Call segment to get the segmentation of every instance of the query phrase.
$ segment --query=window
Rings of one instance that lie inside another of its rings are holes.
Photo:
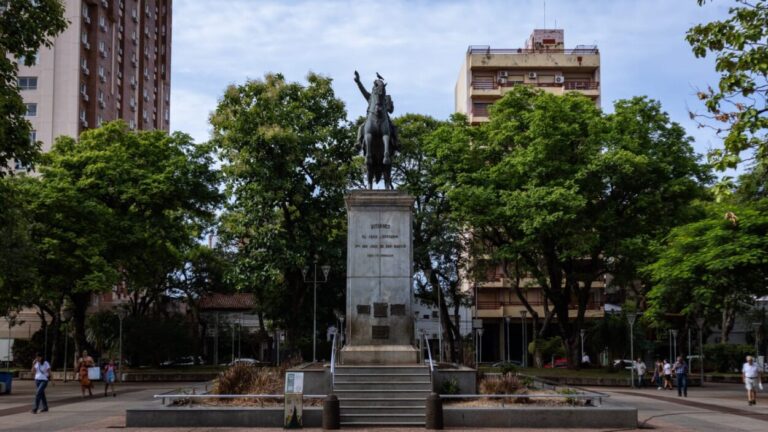
[[[37,141],[36,136],[36,131],[34,130],[32,130],[29,135],[30,142],[34,144]]]
[[[27,165],[23,163],[19,160],[18,159],[14,159],[14,170],[17,171],[28,171],[28,169]]]
[[[37,90],[37,77],[19,77],[18,81],[18,85],[20,90]]]
[[[37,114],[37,104],[35,103],[27,103],[25,104],[26,108],[26,112],[25,116],[30,117],[35,117]]]
[[[18,57],[18,63],[21,65],[33,66],[37,63],[37,59],[39,55],[39,52],[35,52],[32,56],[28,57],[26,56],[22,56]],[[27,64],[27,61],[29,61],[29,64]]]
[[[438,318],[438,311],[432,311],[432,318]]]

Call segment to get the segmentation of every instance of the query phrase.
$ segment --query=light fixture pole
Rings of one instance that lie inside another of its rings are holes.
[[[438,320],[438,339],[439,351],[438,358],[441,363],[443,360],[443,353],[442,355],[443,347],[442,337],[443,329],[442,317],[441,298],[441,290],[440,285],[438,280],[437,289],[437,298]],[[425,276],[427,280],[427,285],[431,287],[431,276],[433,272],[431,268],[423,270]]]
[[[580,329],[580,333],[581,351],[581,356],[580,361],[583,361],[584,355],[584,343],[585,329]]]
[[[505,359],[506,363],[511,361],[510,336],[509,327],[511,319],[510,315],[504,317],[505,323],[505,339],[506,355]]]
[[[703,317],[697,317],[696,321],[699,331],[699,347],[700,355],[699,353],[700,367],[700,386],[704,387],[704,372],[703,368],[704,364],[703,347],[703,328],[705,320]]]
[[[631,383],[632,383],[631,387],[635,388],[635,383],[634,376],[635,370],[634,345],[634,336],[633,327],[636,320],[637,316],[634,312],[626,316],[630,327],[630,350],[631,364],[630,362],[631,368]]]
[[[673,359],[671,359],[676,361],[677,355],[677,342],[678,330],[674,329],[672,330],[671,330],[673,346]]]
[[[477,330],[478,334],[478,340],[479,344],[478,355],[478,368],[480,367],[479,366],[482,361],[482,337],[484,330],[482,327]]]
[[[11,348],[11,331],[16,319],[16,313],[9,310],[6,315],[5,319],[8,325],[8,337],[7,342],[6,365],[8,370],[10,370]]]
[[[123,383],[123,376],[122,372],[124,360],[123,357],[123,322],[127,315],[127,310],[123,307],[118,307],[117,313],[119,320],[119,353],[118,374],[120,378],[120,382]]]
[[[755,346],[755,357],[756,363],[759,363],[759,341],[758,337],[759,333],[759,329],[762,323],[756,322],[751,324],[754,330]]]
[[[317,331],[317,286],[318,282],[322,283],[327,282],[330,269],[330,265],[324,265],[320,267],[324,275],[324,281],[318,281],[317,276],[317,272],[318,256],[315,254],[313,262],[313,278],[311,281],[306,279],[309,268],[305,266],[302,271],[303,278],[305,283],[313,282],[313,333],[312,337],[313,345],[313,363],[317,361],[316,351]]]
[[[70,309],[66,309],[61,313],[64,320],[62,327],[64,327],[64,337],[65,341],[64,352],[64,382],[67,382],[67,371],[68,349],[68,344],[70,323],[69,321],[72,316],[72,312]]]
[[[527,367],[527,333],[526,322],[527,310],[522,310],[520,311],[522,326],[522,367]]]

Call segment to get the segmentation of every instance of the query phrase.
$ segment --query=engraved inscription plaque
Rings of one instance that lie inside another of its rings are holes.
[[[359,314],[363,314],[370,315],[371,311],[370,310],[370,305],[357,305],[357,313]]]
[[[387,311],[389,305],[386,303],[374,303],[374,317],[380,318],[388,316]]]
[[[405,304],[391,304],[390,307],[390,314],[393,316],[403,316],[406,314],[405,311]]]
[[[372,339],[389,339],[389,326],[372,326]]]

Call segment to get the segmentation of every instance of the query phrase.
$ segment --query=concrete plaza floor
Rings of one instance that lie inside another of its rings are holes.
[[[80,398],[79,384],[57,382],[47,388],[50,412],[34,414],[30,413],[35,385],[30,381],[14,381],[13,394],[0,396],[0,431],[16,431],[87,432],[98,431],[111,432],[117,429],[125,429],[125,408],[145,406],[152,401],[152,395],[171,391],[180,387],[187,387],[194,384],[174,383],[133,383],[118,387],[118,397],[103,397],[103,388],[97,382],[95,396],[91,398]],[[709,384],[702,388],[690,388],[689,398],[678,398],[676,392],[649,389],[609,388],[592,388],[611,396],[603,402],[609,406],[633,406],[639,409],[639,427],[636,431],[653,429],[663,431],[768,431],[768,394],[758,394],[764,397],[756,407],[747,406],[743,386],[734,384]],[[138,432],[157,431],[161,432],[250,431],[255,429],[239,428],[132,428],[127,430]],[[424,431],[420,428],[405,429],[378,429],[392,431]],[[489,432],[510,429],[483,429]],[[281,431],[284,429],[260,429],[266,431]],[[574,428],[569,430],[574,432],[587,430]],[[545,429],[534,429],[531,431],[545,431]],[[359,429],[372,431],[377,429]]]

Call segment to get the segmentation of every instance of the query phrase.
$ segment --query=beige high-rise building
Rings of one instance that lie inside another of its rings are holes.
[[[565,49],[564,29],[536,29],[526,41],[523,48],[498,49],[487,46],[470,46],[468,50],[455,87],[455,111],[466,114],[472,124],[476,124],[488,121],[488,107],[516,85],[530,85],[555,94],[563,94],[567,92],[579,92],[593,99],[598,106],[600,102],[600,53],[595,45],[578,45],[572,49]]]
[[[63,0],[66,7],[65,17],[70,21],[68,28],[57,37],[52,48],[41,48],[33,66],[29,67],[19,64],[19,83],[24,101],[27,105],[27,117],[34,128],[31,138],[42,142],[43,151],[49,151],[56,137],[63,135],[77,137],[84,129],[97,127],[103,122],[123,118],[133,129],[169,129],[170,105],[172,0]]]

